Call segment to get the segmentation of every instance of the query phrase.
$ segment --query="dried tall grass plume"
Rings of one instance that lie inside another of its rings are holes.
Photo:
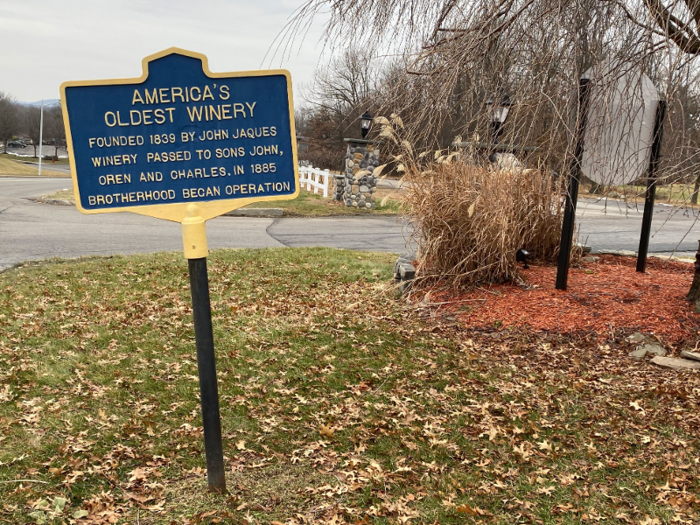
[[[565,189],[562,178],[551,171],[510,167],[505,169],[495,168],[478,152],[470,149],[453,151],[443,149],[418,153],[412,145],[417,140],[410,129],[405,128],[399,116],[393,113],[389,118],[379,117],[374,121],[381,126],[379,136],[383,138],[386,148],[396,152],[391,163],[402,176],[401,184],[405,189],[401,213],[413,226],[412,236],[418,247],[418,267],[415,285],[439,283],[454,289],[517,280],[520,276],[515,253],[522,248],[529,252],[533,260],[554,264],[558,257],[563,218]],[[375,176],[385,173],[389,163],[375,169]],[[580,257],[580,251],[572,250],[573,259]]]
[[[515,252],[524,247],[536,261],[554,262],[558,256],[563,212],[561,181],[551,173],[538,170],[497,170],[458,161],[457,162],[436,164],[425,170],[407,172],[404,212],[414,228],[414,237],[419,247],[419,261],[418,274],[423,282],[436,283],[457,288],[515,280],[520,277]]]

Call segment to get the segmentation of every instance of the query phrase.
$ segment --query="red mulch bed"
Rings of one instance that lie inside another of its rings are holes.
[[[695,313],[691,304],[685,298],[693,278],[693,264],[672,261],[664,261],[654,258],[648,260],[646,274],[635,272],[636,258],[607,255],[602,255],[599,262],[583,264],[570,269],[567,291],[555,290],[556,266],[532,266],[521,273],[529,288],[512,284],[494,285],[487,289],[481,288],[465,294],[432,293],[433,300],[446,301],[445,307],[454,312],[460,321],[472,328],[528,327],[538,331],[561,333],[596,333],[603,337],[610,336],[613,331],[630,331],[637,330],[660,337],[671,343],[692,342],[700,338],[700,314]]]

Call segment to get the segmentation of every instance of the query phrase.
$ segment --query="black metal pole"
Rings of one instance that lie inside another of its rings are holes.
[[[209,492],[225,493],[226,489],[218,395],[213,338],[206,258],[188,259],[197,355],[206,458],[208,486]]]
[[[582,78],[579,83],[578,98],[578,111],[574,137],[575,145],[575,152],[570,164],[564,215],[560,245],[556,283],[556,289],[566,290],[567,286],[571,249],[572,249],[576,207],[578,197],[582,156],[584,148],[584,139],[589,101],[589,79]]]
[[[666,101],[660,100],[657,105],[653,131],[653,140],[651,150],[645,197],[645,202],[638,254],[636,269],[637,272],[645,272],[654,206],[657,178],[656,178],[660,156],[660,152],[663,135],[663,122],[665,118],[666,110]]]

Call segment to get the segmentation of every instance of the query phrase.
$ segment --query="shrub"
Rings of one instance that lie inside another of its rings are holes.
[[[552,174],[537,170],[496,170],[458,161],[437,163],[421,170],[414,164],[407,169],[404,213],[414,227],[414,237],[419,247],[419,275],[422,279],[437,280],[454,288],[515,280],[518,276],[515,251],[524,247],[535,260],[554,262],[558,256],[563,214],[563,202],[561,181],[554,178]]]

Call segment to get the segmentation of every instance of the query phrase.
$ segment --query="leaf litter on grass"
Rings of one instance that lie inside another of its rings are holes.
[[[575,334],[553,337],[526,330],[505,332],[499,341],[437,318],[423,321],[387,292],[393,256],[322,249],[215,251],[210,257],[210,275],[228,495],[207,495],[187,271],[179,253],[28,265],[0,275],[0,482],[27,479],[46,483],[7,483],[0,497],[0,522],[29,524],[39,502],[66,499],[62,517],[77,523],[352,523],[592,523],[604,520],[623,523],[696,523],[699,518],[698,412],[699,374],[676,374],[623,358],[620,341],[593,341]],[[89,512],[86,518],[72,518],[79,509]]]

